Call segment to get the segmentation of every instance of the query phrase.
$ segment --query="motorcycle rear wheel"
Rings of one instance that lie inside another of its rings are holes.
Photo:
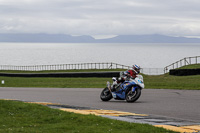
[[[109,87],[107,87],[103,89],[101,93],[100,97],[102,101],[108,101],[112,99],[112,95],[109,89],[107,88]]]
[[[134,92],[133,93],[131,88],[127,90],[126,98],[125,96],[126,101],[131,103],[137,101],[139,98],[141,94],[141,89],[140,88],[136,88]]]

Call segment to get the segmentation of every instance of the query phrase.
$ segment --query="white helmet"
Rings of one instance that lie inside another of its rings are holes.
[[[140,73],[140,66],[135,64],[134,64],[132,68],[132,70],[137,71],[135,72]]]

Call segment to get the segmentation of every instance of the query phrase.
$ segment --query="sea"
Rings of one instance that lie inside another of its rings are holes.
[[[137,64],[143,68],[163,68],[177,61],[186,57],[200,56],[200,44],[194,43],[189,44],[187,43],[173,43],[175,44],[169,43],[154,43],[156,44],[148,43],[143,44],[141,43],[0,43],[0,65],[14,65],[18,66],[35,65],[43,65],[66,64],[89,63],[104,63],[111,62],[120,64],[130,66],[134,64]]]

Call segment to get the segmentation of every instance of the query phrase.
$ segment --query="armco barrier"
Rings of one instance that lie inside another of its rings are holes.
[[[200,69],[174,69],[170,70],[169,74],[172,75],[181,76],[194,75],[200,75]]]
[[[120,73],[121,72],[79,72],[81,73],[77,72],[73,72],[75,73],[0,73],[0,76],[15,77],[119,77]]]

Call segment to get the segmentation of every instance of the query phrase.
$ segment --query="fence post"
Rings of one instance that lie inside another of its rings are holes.
[[[184,58],[184,62],[186,66],[186,58]]]
[[[112,69],[112,65],[113,65],[111,61],[109,68],[110,69]]]
[[[180,60],[180,67],[182,67],[182,60]]]
[[[197,60],[197,55],[196,58],[196,65],[198,61]]]

